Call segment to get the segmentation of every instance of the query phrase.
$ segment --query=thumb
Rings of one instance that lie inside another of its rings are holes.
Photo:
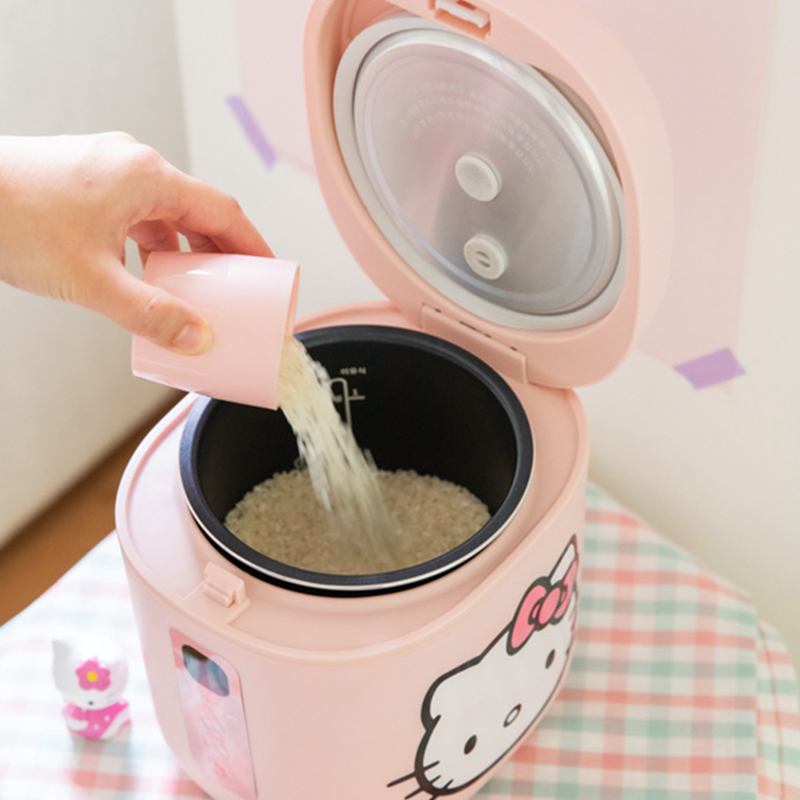
[[[118,265],[104,274],[105,278],[86,299],[84,305],[103,314],[132,333],[145,338],[160,346],[185,355],[199,355],[208,350],[213,340],[213,333],[207,320],[188,304],[160,288],[146,284]]]

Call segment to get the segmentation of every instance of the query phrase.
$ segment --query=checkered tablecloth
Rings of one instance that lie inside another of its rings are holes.
[[[685,800],[748,800],[756,798],[800,798],[800,726],[796,674],[779,635],[761,621],[747,596],[706,570],[594,486],[589,489],[578,640],[572,670],[549,714],[507,765],[476,796],[493,800]],[[110,536],[29,609],[0,629],[0,800],[159,800],[206,797],[175,764],[157,728],[147,688],[117,543]],[[126,647],[132,673],[127,694],[134,722],[114,741],[91,741],[69,735],[60,715],[61,702],[51,679],[51,638],[77,636],[88,628],[111,634]]]

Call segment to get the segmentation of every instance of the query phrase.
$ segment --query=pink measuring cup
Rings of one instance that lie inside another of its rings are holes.
[[[190,304],[206,317],[213,330],[213,343],[206,353],[196,356],[180,355],[138,336],[133,336],[132,369],[134,374],[152,381],[219,399],[272,409],[277,408],[277,386],[283,342],[293,329],[298,290],[299,268],[296,262],[242,255],[168,252],[154,252],[149,256],[143,278],[146,283],[159,287]]]

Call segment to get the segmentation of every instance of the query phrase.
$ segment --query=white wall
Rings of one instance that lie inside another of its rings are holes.
[[[800,562],[800,427],[797,410],[800,406],[800,317],[792,307],[800,293],[797,187],[800,183],[800,52],[800,6],[792,0],[778,0],[766,93],[742,305],[735,355],[746,366],[746,376],[699,391],[669,366],[638,352],[604,384],[581,391],[590,420],[593,449],[591,476],[712,569],[752,593],[762,616],[777,626],[800,663],[800,618],[794,604],[795,571]],[[302,163],[303,137],[296,132],[295,117],[302,112],[299,50],[303,8],[272,0],[175,0],[191,161],[194,172],[236,194],[279,255],[298,259],[303,265],[300,313],[343,302],[380,296],[359,271],[331,223],[311,173],[290,164]],[[282,156],[271,168],[248,141],[224,98],[243,93],[258,112],[261,125]],[[240,43],[252,33],[267,43],[250,63]],[[249,18],[251,31],[236,31],[236,15]]]
[[[129,368],[130,336],[106,320],[81,309],[34,297],[0,284],[0,542],[6,538],[81,475],[168,397],[163,389],[133,378]],[[187,160],[172,6],[162,0],[69,0],[4,0],[0,5],[0,133],[30,135],[125,130],[160,150],[167,158],[185,169]]]
[[[764,618],[779,628],[800,665],[800,611],[797,606],[797,571],[800,563],[800,317],[795,306],[800,296],[800,148],[800,51],[800,3],[784,0],[777,2],[759,149],[736,356],[746,367],[746,376],[697,392],[677,373],[636,353],[611,380],[581,392],[589,414],[594,446],[591,471],[595,479],[703,562],[750,593]]]
[[[241,93],[233,0],[175,0],[177,27],[190,162],[193,174],[234,195],[269,243],[275,254],[301,262],[301,281],[298,304],[298,316],[333,305],[383,297],[356,264],[331,221],[313,175],[280,157],[270,169],[247,140],[241,125],[228,105],[227,98]],[[271,87],[284,82],[294,90],[289,111],[287,105],[275,106],[275,113],[287,121],[304,113],[300,74],[300,37],[305,1],[294,6],[282,6],[270,34],[275,42],[285,41],[274,53],[277,69],[264,80]],[[262,4],[255,0],[249,4],[254,8],[275,9],[274,0]],[[288,50],[295,57],[281,68],[280,54]],[[291,16],[294,24],[286,27],[280,24],[281,15]]]

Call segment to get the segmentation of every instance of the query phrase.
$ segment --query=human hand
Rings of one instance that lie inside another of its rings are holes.
[[[94,135],[42,137],[0,137],[0,280],[33,293],[72,302],[103,314],[130,331],[177,352],[196,355],[209,349],[213,336],[206,319],[186,303],[137,279],[125,267],[125,241],[128,236],[136,242],[144,264],[150,251],[179,249],[178,233],[185,236],[193,252],[228,252],[271,257],[269,247],[232,197],[178,170],[151,148],[120,132]]]

